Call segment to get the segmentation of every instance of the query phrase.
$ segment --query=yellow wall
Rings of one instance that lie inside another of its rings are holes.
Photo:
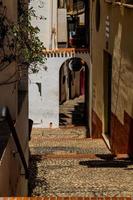
[[[93,85],[92,92],[93,92],[92,96],[93,106],[93,111],[96,112],[98,117],[102,120],[103,118],[103,50],[105,45],[104,42],[104,28],[105,30],[104,24],[106,13],[106,11],[103,6],[103,1],[101,1],[101,13],[100,27],[99,32],[96,31],[95,18],[96,9],[95,11],[96,5],[96,1],[93,1],[92,4],[91,18],[92,18],[91,37],[91,46],[92,62],[92,66],[93,76],[92,74]]]
[[[112,23],[112,31],[113,30],[111,35],[112,39],[111,44],[111,49],[113,56],[113,77],[112,94],[113,92],[112,101],[112,110],[113,112],[118,118],[123,124],[124,120],[124,111],[126,111],[132,118],[133,116],[133,64],[133,38],[132,40],[133,32],[132,20],[133,18],[133,8],[123,8],[123,12],[120,8],[120,6],[115,6],[113,10],[114,14],[113,16],[112,14],[112,22],[116,21],[114,24]]]
[[[116,4],[113,5],[101,0],[100,2],[101,8],[101,12],[100,27],[99,32],[96,31],[95,20],[95,15],[96,1],[92,2],[91,12],[92,22],[91,40],[92,48],[91,46],[92,55],[93,77],[93,109],[104,125],[104,111],[103,88],[104,90],[103,83],[103,51],[105,50],[111,54],[113,59],[112,70],[113,70],[112,77],[112,111],[117,117],[121,123],[124,123],[124,111],[126,111],[129,115],[133,117],[133,58],[133,38],[132,40],[133,32],[132,20],[133,18],[133,8],[129,8],[125,7],[121,8],[121,6]],[[105,24],[107,15],[109,17],[110,25],[109,38],[108,40],[109,46],[108,50],[106,47]]]
[[[100,28],[98,32],[96,29],[96,24],[95,20],[96,10],[96,4],[97,0],[92,1],[91,10],[92,25],[91,30],[91,53],[93,73],[93,115],[92,119],[93,129],[95,136],[99,130],[100,135],[105,133],[104,126],[109,119],[110,125],[110,142],[112,150],[115,154],[122,153],[133,154],[132,141],[131,143],[133,137],[132,133],[133,109],[133,38],[132,40],[133,32],[132,20],[133,18],[133,5],[128,6],[126,5],[122,7],[118,2],[113,4],[100,0]],[[111,101],[111,113],[105,115],[104,112],[107,108],[104,95],[106,90],[107,85],[103,83],[105,70],[104,65],[104,51],[108,52],[112,57],[112,70],[111,89],[112,97],[110,97]]]

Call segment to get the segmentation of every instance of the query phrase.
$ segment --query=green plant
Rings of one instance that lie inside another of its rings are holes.
[[[45,58],[43,54],[44,47],[43,44],[38,37],[39,29],[38,27],[33,27],[31,23],[32,16],[33,17],[37,17],[33,8],[28,9],[28,7],[24,0],[18,0],[18,19],[17,23],[10,22],[8,18],[6,16],[6,10],[5,6],[2,13],[0,13],[0,47],[2,50],[0,64],[0,70],[6,67],[14,60],[16,60],[20,69],[22,70],[23,68],[24,67],[30,68],[33,73],[37,72],[39,70],[38,65],[38,63],[42,63],[41,64],[45,62]]]

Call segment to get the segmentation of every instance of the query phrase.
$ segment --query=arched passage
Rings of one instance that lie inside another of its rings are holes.
[[[40,71],[36,74],[30,74],[29,89],[29,117],[34,120],[34,124],[33,126],[37,128],[59,128],[59,77],[61,66],[66,62],[67,62],[74,59],[72,58],[78,58],[82,60],[86,63],[86,71],[85,76],[87,76],[86,81],[88,85],[87,84],[86,95],[86,112],[88,116],[86,119],[87,119],[87,124],[89,129],[90,137],[91,135],[91,112],[92,104],[91,106],[92,92],[92,70],[90,58],[88,50],[63,49],[59,50],[47,52],[47,50],[45,54],[46,58],[47,58],[45,63],[40,66],[39,65]],[[36,95],[36,99],[35,101],[35,97]]]
[[[59,72],[59,111],[60,109],[59,116],[59,122],[60,126],[65,126],[69,125],[78,126],[85,126],[88,128],[89,132],[88,136],[90,136],[90,130],[91,118],[90,114],[91,108],[90,101],[91,103],[91,98],[90,94],[91,90],[90,91],[91,86],[90,69],[86,62],[82,59],[78,57],[73,57],[75,58],[70,58],[65,61],[61,66]]]

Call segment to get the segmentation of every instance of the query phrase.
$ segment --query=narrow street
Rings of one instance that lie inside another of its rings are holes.
[[[0,114],[0,200],[89,200],[133,200],[133,0],[0,0]]]
[[[57,129],[34,129],[32,132],[32,137],[30,143],[30,165],[29,196],[60,197],[95,197],[99,196],[106,197],[106,196],[113,197],[124,197],[133,196],[133,163],[128,160],[118,160],[112,156],[102,139],[93,139],[86,138],[86,130],[85,126],[75,126],[71,125],[72,121],[72,116],[70,113],[74,112],[74,106],[75,102],[82,102],[81,97],[78,99],[77,97],[73,102],[72,100],[63,104],[61,107],[60,112],[63,116],[67,115],[66,120],[66,128],[64,125]]]

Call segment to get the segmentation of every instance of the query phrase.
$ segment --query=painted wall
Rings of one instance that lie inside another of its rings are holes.
[[[116,6],[114,10],[114,15],[115,15],[117,20],[115,24],[112,23],[112,27],[113,31],[112,36],[115,36],[111,42],[110,40],[111,44],[113,41],[114,47],[112,48],[113,58],[113,63],[112,86],[112,126],[111,126],[113,134],[112,135],[112,146],[113,150],[117,153],[121,152],[124,153],[132,154],[133,156],[133,142],[132,144],[133,138],[133,84],[132,86],[133,80],[133,43],[132,39],[133,29],[132,25],[133,11],[133,6],[131,9],[127,8],[123,8],[123,12],[120,8],[120,6]],[[112,21],[114,20],[114,16],[113,15],[112,17]],[[118,144],[120,143],[121,145]]]
[[[28,192],[28,182],[24,175],[21,174],[25,174],[20,158],[20,157],[17,151],[16,146],[12,137],[10,137],[10,138],[0,161],[0,196],[27,196]],[[26,96],[20,113],[17,119],[15,127],[17,131],[24,154],[27,164],[28,164],[29,153],[28,142],[29,139],[28,134],[28,122],[27,118],[28,114],[27,110],[27,100],[28,100],[27,96]]]
[[[40,66],[41,70],[36,74],[34,74],[30,75],[29,86],[29,97],[30,101],[29,108],[29,116],[34,122],[34,126],[36,127],[45,128],[49,128],[51,122],[53,128],[57,128],[59,125],[59,72],[60,66],[65,62],[64,58],[47,58],[45,65]],[[45,72],[44,66],[46,65],[47,66],[47,70]],[[40,92],[39,89],[38,82],[40,85]]]
[[[26,95],[21,104],[21,107],[19,107],[19,101],[20,96],[18,96],[18,80],[18,69],[17,64],[18,63],[14,62],[9,65],[9,66],[2,70],[0,70],[0,94],[1,92],[0,101],[0,106],[7,106],[11,114],[12,118],[15,122],[15,127],[17,131],[20,142],[28,165],[28,155],[29,157],[28,142],[29,138],[28,133],[28,92],[27,81],[28,79],[27,74],[27,72],[25,76],[23,73],[23,82],[25,86],[24,90]],[[28,185],[27,181],[24,176],[21,175],[21,172],[24,172],[22,164],[20,160],[19,153],[15,154],[13,153],[18,151],[17,150],[14,142],[12,136],[10,136],[6,148],[3,148],[4,152],[0,158],[0,196],[26,196],[28,193]],[[7,11],[6,16],[11,20],[9,21],[17,22],[17,0],[5,0],[3,2],[7,9]],[[8,84],[3,84],[9,79],[12,83]],[[0,129],[0,137],[1,137],[4,131],[3,129]],[[2,137],[1,140],[2,142]]]
[[[73,52],[69,53],[67,57],[65,50],[63,54],[64,55],[58,53],[54,53],[54,50],[52,54],[49,53],[49,57],[47,57],[46,63],[40,66],[40,71],[36,74],[31,74],[29,78],[29,116],[34,122],[34,127],[43,128],[47,128],[51,127],[51,122],[52,124],[52,128],[58,128],[59,126],[59,72],[62,65],[66,60],[72,58],[72,56],[74,56]],[[88,64],[88,68],[90,67],[91,69],[89,55],[88,53],[77,53],[76,55],[82,59]]]
[[[94,2],[92,2],[92,6],[91,7],[92,11],[91,12],[92,14],[91,18],[92,23],[91,42],[92,43],[91,48],[92,63],[93,69],[92,78],[93,82],[92,91],[92,105],[93,108],[92,113],[93,113],[92,118],[92,131],[93,137],[101,137],[102,129],[101,121],[103,120],[103,60],[102,56],[104,47],[104,18],[105,12],[104,14],[102,7],[101,10],[100,28],[98,33],[96,30],[96,21],[95,23],[96,17],[96,1]],[[101,24],[102,22],[102,26]]]
[[[46,64],[40,66],[41,69],[37,75],[31,73],[29,83],[29,107],[30,105],[29,112],[29,116],[34,122],[34,127],[46,128],[51,127],[51,123],[53,128],[59,127],[59,70],[62,65],[65,61],[71,57],[75,56],[71,51],[71,55],[65,55],[65,49],[62,57],[61,52],[55,53],[53,52],[51,57],[47,57]],[[31,0],[31,6],[36,9],[39,16],[41,12],[46,15],[46,20],[41,23],[39,18],[32,20],[33,25],[37,25],[40,29],[40,33],[39,37],[43,42],[48,51],[50,49],[57,49],[57,36],[59,30],[58,27],[57,22],[59,23],[57,4],[57,0],[43,0],[39,1]],[[91,70],[90,60],[88,52],[86,53],[76,53],[76,56],[82,59],[87,63],[91,74]],[[66,36],[65,34],[60,42],[66,42]],[[88,94],[91,100],[91,88]],[[91,112],[89,108],[89,119],[91,118]],[[41,9],[39,5],[40,1],[43,5]],[[89,105],[92,103],[88,100],[87,104]],[[66,21],[63,16],[63,18],[65,21],[65,30],[66,28]],[[91,83],[91,79],[87,80]],[[89,128],[91,124],[89,120]],[[91,84],[88,84],[90,88]],[[76,89],[76,94],[78,89]],[[58,53],[60,54],[58,57]],[[47,66],[47,71],[46,69]]]
[[[44,45],[47,49],[56,48],[57,46],[57,0],[31,0],[30,3],[29,7],[33,7],[34,10],[37,17],[33,17],[32,20],[32,24],[33,26],[37,26],[40,30],[40,31],[38,35],[40,39],[44,44]]]
[[[110,142],[112,149],[113,153],[126,153],[133,154],[133,150],[131,142],[133,137],[132,133],[133,127],[132,128],[133,112],[133,91],[132,82],[133,72],[132,68],[133,62],[133,43],[132,39],[133,29],[132,25],[133,13],[133,9],[126,6],[122,8],[118,2],[112,6],[113,5],[100,0],[100,27],[98,32],[96,29],[96,0],[92,5],[92,42],[92,54],[93,76],[93,133],[96,137],[105,132],[104,127],[105,120],[104,117],[105,104],[104,103],[104,94],[105,86],[103,83],[103,78],[104,70],[103,72],[104,60],[104,51],[108,52],[112,57],[112,82],[111,89],[112,87],[111,108],[112,113],[111,116],[111,133]]]

